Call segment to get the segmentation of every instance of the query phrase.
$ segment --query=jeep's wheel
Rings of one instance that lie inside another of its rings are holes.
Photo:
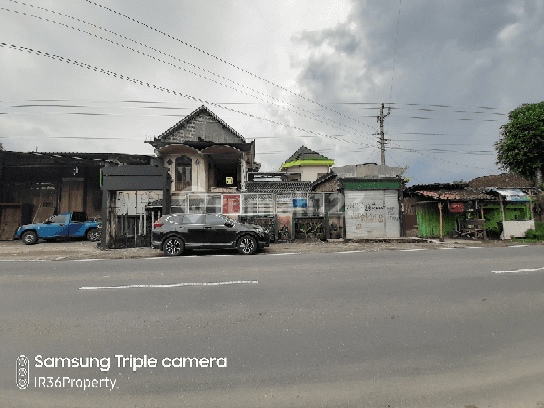
[[[101,237],[100,231],[96,228],[93,228],[86,231],[86,239],[90,241],[98,241]]]
[[[238,252],[243,255],[250,255],[254,254],[257,250],[257,242],[254,237],[248,236],[247,235],[240,238],[237,245]]]
[[[28,231],[28,232],[23,233],[22,237],[23,243],[27,245],[31,245],[35,244],[38,240],[38,236],[37,236],[36,232],[32,231]]]
[[[178,256],[182,254],[184,250],[184,244],[182,240],[176,237],[168,237],[164,243],[163,247],[163,251],[166,256]]]

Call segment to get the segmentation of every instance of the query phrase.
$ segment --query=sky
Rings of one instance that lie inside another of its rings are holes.
[[[504,172],[497,167],[493,144],[499,139],[500,126],[508,122],[508,113],[522,104],[544,101],[544,2],[537,0],[455,0],[295,0],[260,1],[250,0],[156,0],[0,0],[0,141],[6,150],[50,152],[111,152],[154,155],[153,148],[145,142],[159,135],[203,104],[248,140],[256,140],[256,160],[262,164],[261,171],[276,171],[302,144],[335,161],[335,166],[381,162],[377,117],[383,102],[386,145],[385,164],[406,168],[409,185],[457,181]]]

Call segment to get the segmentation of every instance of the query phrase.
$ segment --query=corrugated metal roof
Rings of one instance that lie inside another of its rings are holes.
[[[296,192],[307,192],[311,190],[312,182],[306,181],[284,181],[286,182],[279,181],[259,182],[254,181],[252,182],[246,182],[246,186],[247,192],[254,193],[273,193]]]
[[[482,200],[497,200],[494,196],[472,190],[464,189],[463,190],[459,189],[460,190],[439,190],[435,191],[419,190],[411,192],[418,196],[422,196],[427,197],[438,200],[473,200],[477,199]]]

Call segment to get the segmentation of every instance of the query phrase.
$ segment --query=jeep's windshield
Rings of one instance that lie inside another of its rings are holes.
[[[50,218],[46,223],[60,223],[62,224],[66,222],[67,216],[66,214],[62,215],[57,215]]]

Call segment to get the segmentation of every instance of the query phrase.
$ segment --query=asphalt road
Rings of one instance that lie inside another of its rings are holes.
[[[367,407],[544,407],[544,256],[541,246],[498,248],[464,248],[445,250],[366,252],[251,256],[192,256],[176,258],[48,262],[1,262],[0,267],[0,398],[2,407]],[[29,386],[23,390],[17,389],[16,360],[21,353],[29,359]],[[192,356],[208,367],[189,367],[195,360],[182,361]],[[92,368],[73,367],[91,358]],[[71,367],[62,367],[63,361],[53,358],[69,358]]]

